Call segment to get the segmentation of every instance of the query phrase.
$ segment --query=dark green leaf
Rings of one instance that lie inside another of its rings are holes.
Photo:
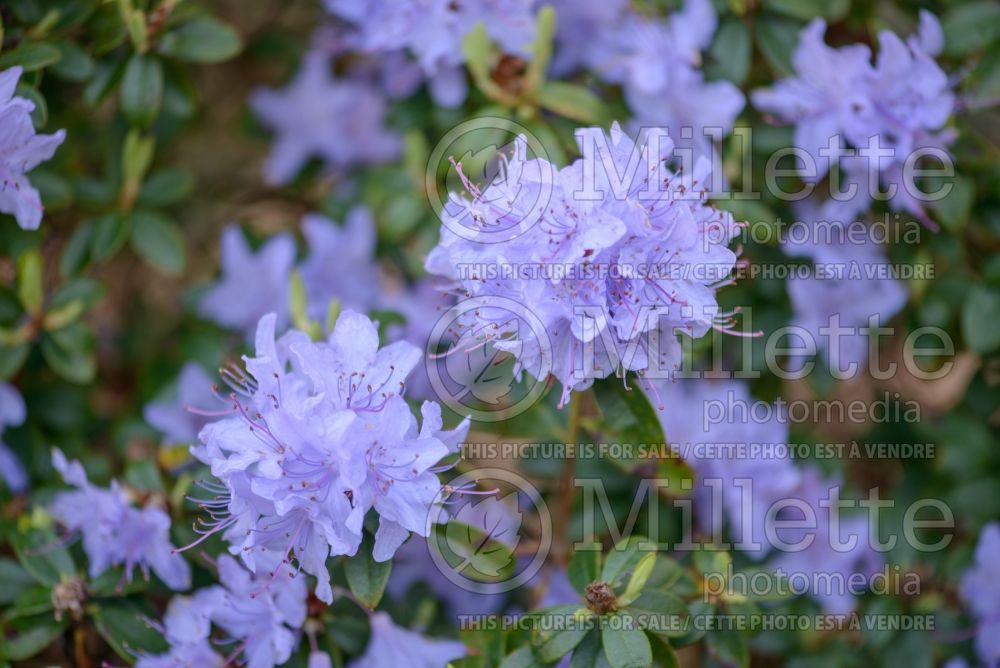
[[[65,620],[57,623],[51,616],[41,617],[13,637],[4,638],[0,647],[0,660],[20,661],[28,659],[38,654],[63,633],[68,624]]]
[[[710,654],[720,661],[723,665],[735,668],[746,668],[750,662],[749,650],[744,634],[732,629],[711,629],[706,636],[706,643]]]
[[[345,565],[345,573],[350,590],[362,603],[372,609],[377,606],[383,595],[391,570],[392,560],[377,562],[372,555],[373,541],[369,533],[365,533],[364,540],[357,553],[346,560]]]
[[[33,529],[24,534],[14,535],[13,542],[17,557],[25,571],[41,584],[51,586],[59,583],[64,576],[74,576],[75,566],[69,553],[55,534],[49,531]]]
[[[601,562],[601,553],[599,545],[594,545],[595,549],[589,550],[579,549],[572,555],[567,568],[567,576],[573,586],[579,593],[583,594],[587,585],[597,580],[600,574]]]
[[[1000,4],[991,0],[980,1],[956,5],[943,15],[941,23],[945,38],[945,54],[953,56],[960,56],[990,45],[1000,38]]]
[[[8,604],[14,601],[26,590],[35,584],[35,579],[15,561],[6,557],[0,557],[0,604]]]
[[[96,376],[96,361],[93,334],[85,327],[79,323],[74,323],[58,331],[48,332],[42,339],[41,350],[46,362],[54,372],[69,382],[77,384],[89,384]]]
[[[616,613],[617,620],[604,626],[602,630],[602,642],[606,658],[612,668],[646,668],[652,664],[652,650],[648,639],[644,633],[638,629],[633,620],[626,612]]]
[[[537,98],[539,105],[564,117],[586,124],[595,124],[600,123],[607,118],[608,114],[601,99],[594,92],[580,85],[557,81],[548,81],[542,85],[537,94]]]
[[[131,213],[132,226],[131,246],[136,253],[166,274],[177,275],[183,272],[185,264],[185,251],[183,235],[176,224],[163,214],[149,210],[142,210]]]
[[[236,55],[242,48],[242,39],[233,27],[210,16],[198,16],[182,26],[167,33],[160,41],[159,51],[164,55],[191,62],[212,63],[224,61]]]
[[[746,25],[740,18],[731,17],[724,20],[719,27],[709,51],[710,57],[705,69],[710,78],[727,80],[732,82],[738,86],[744,82],[749,71],[752,53],[752,49],[750,33]]]
[[[101,635],[124,660],[132,661],[136,655],[142,652],[157,654],[166,652],[167,644],[163,637],[145,621],[150,614],[129,600],[103,601],[92,614],[97,630]]]
[[[538,614],[551,619],[551,623],[545,624],[539,624],[540,628],[533,630],[532,643],[536,657],[545,663],[554,663],[572,651],[583,639],[589,629],[589,624],[586,619],[575,619],[574,614],[581,606],[568,605],[556,607]]]
[[[792,75],[792,55],[797,44],[801,24],[793,20],[770,16],[765,16],[755,24],[757,45],[773,69],[780,75]]]
[[[48,66],[58,62],[62,56],[60,50],[51,44],[40,42],[22,41],[16,49],[0,54],[0,69],[5,69],[16,66],[22,67],[25,72],[31,72]]]
[[[122,112],[131,124],[141,127],[147,127],[155,120],[162,102],[164,82],[162,64],[156,56],[136,54],[131,57],[125,69],[121,87],[121,100]]]
[[[102,216],[93,221],[94,228],[90,240],[90,256],[96,262],[101,262],[115,255],[129,238],[130,230],[130,219],[117,213],[110,213]]]
[[[178,203],[190,195],[194,187],[194,179],[190,172],[175,168],[168,168],[152,173],[143,185],[137,202],[142,205],[154,207],[163,207]]]
[[[61,54],[61,59],[51,67],[51,71],[60,78],[69,81],[79,83],[87,80],[95,73],[95,65],[93,60],[85,50],[71,42],[60,41],[54,44]]]
[[[965,340],[968,346],[974,351],[985,354],[991,352],[1000,346],[1000,291],[982,286],[976,286],[969,294],[964,304],[962,312],[962,327]]]
[[[848,12],[850,8],[850,0],[764,0],[763,5],[766,9],[805,21],[820,17],[833,21],[843,18]]]
[[[591,629],[577,646],[574,651],[570,663],[570,668],[607,668],[608,664],[607,659],[603,651],[601,641],[601,632],[597,629]]]

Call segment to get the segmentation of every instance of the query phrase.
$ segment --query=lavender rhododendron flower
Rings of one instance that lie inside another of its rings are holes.
[[[144,419],[164,435],[165,443],[172,444],[193,444],[197,439],[198,433],[208,420],[202,413],[206,410],[218,406],[219,400],[213,389],[214,381],[198,363],[190,362],[184,365],[179,375],[174,398],[153,402],[144,407]]]
[[[651,134],[645,147],[638,147],[615,123],[607,140],[602,130],[593,127],[576,133],[584,158],[561,170],[543,159],[526,160],[524,142],[519,140],[502,176],[482,192],[469,182],[471,201],[453,193],[442,214],[441,240],[428,256],[426,270],[449,280],[459,298],[478,298],[489,304],[501,299],[520,305],[536,316],[544,329],[517,327],[508,310],[483,306],[456,325],[468,336],[485,340],[517,356],[520,369],[536,373],[547,365],[534,363],[551,351],[551,374],[563,384],[563,402],[573,390],[587,389],[595,379],[630,370],[668,375],[679,363],[682,354],[677,332],[698,338],[712,328],[729,329],[731,314],[722,314],[715,299],[716,288],[727,283],[738,256],[727,247],[739,230],[731,214],[708,206],[702,192],[711,175],[708,160],[700,160],[692,173],[672,173],[661,160],[673,146],[664,134]],[[527,276],[507,269],[525,264],[543,270]]]
[[[840,479],[824,476],[814,467],[797,467],[789,456],[772,456],[788,444],[787,419],[773,409],[768,420],[757,420],[752,398],[745,384],[734,381],[689,381],[661,384],[660,393],[666,407],[660,411],[660,419],[671,445],[687,457],[699,480],[714,479],[721,488],[721,497],[705,484],[696,485],[695,503],[703,509],[698,518],[705,530],[717,535],[725,518],[736,547],[757,559],[770,555],[768,566],[788,574],[808,575],[808,581],[817,583],[830,574],[847,578],[855,574],[869,576],[882,566],[882,558],[870,547],[868,515],[839,514],[836,523],[823,503],[839,499]],[[831,614],[845,614],[855,608],[854,596],[845,589],[816,587],[807,592]],[[808,528],[776,528],[774,519],[808,521]],[[803,542],[804,548],[790,551],[768,540],[768,526],[786,546]],[[751,457],[752,447],[759,447],[768,456]],[[768,517],[774,508],[781,508],[776,517]],[[699,448],[705,448],[706,456],[698,457]]]
[[[467,90],[462,40],[478,23],[483,23],[488,35],[507,53],[527,58],[535,33],[535,0],[464,0],[458,3],[447,0],[326,0],[326,6],[334,14],[351,23],[357,31],[357,48],[365,54],[395,54],[404,50],[412,55],[427,78],[432,96],[438,105],[453,107],[463,103]]]
[[[253,574],[228,555],[222,555],[218,560],[220,586],[211,588],[205,595],[210,599],[208,615],[212,622],[238,643],[237,649],[242,651],[247,668],[272,668],[287,662],[298,642],[298,631],[305,623],[307,590],[304,574],[283,573],[279,575]]]
[[[269,239],[255,254],[238,226],[229,226],[223,232],[221,244],[221,258],[222,278],[204,294],[198,306],[198,314],[227,328],[252,334],[260,318],[275,311],[280,326],[285,326],[288,318],[289,282],[296,252],[294,239],[289,235],[279,235]]]
[[[683,8],[666,18],[644,16],[629,10],[611,25],[600,30],[588,52],[588,64],[604,79],[623,86],[626,99],[635,117],[632,126],[666,128],[677,146],[692,147],[695,156],[710,156],[712,149],[712,139],[705,136],[705,128],[716,128],[724,134],[731,132],[736,117],[745,105],[744,97],[737,87],[728,81],[705,82],[701,68],[701,52],[709,46],[717,26],[717,17],[710,0],[686,0]]]
[[[386,612],[375,612],[370,616],[371,628],[371,635],[364,654],[348,664],[349,668],[394,668],[400,666],[410,666],[414,668],[437,668],[466,655],[466,650],[462,643],[455,641],[430,638],[396,625]]]
[[[309,214],[301,222],[310,252],[299,268],[306,292],[309,317],[319,322],[325,322],[330,303],[337,299],[342,307],[364,312],[373,308],[379,297],[380,271],[374,260],[376,232],[371,212],[362,206],[348,213],[345,225],[341,226],[319,214]]]
[[[34,102],[14,95],[17,84],[23,70],[19,66],[0,72],[0,212],[13,215],[21,228],[28,230],[38,229],[41,221],[43,208],[39,194],[25,175],[42,162],[50,159],[65,138],[65,131],[61,130],[49,135],[36,134],[30,114],[35,108]]]
[[[28,485],[27,473],[22,464],[13,451],[2,440],[3,432],[6,427],[22,425],[26,418],[26,408],[23,398],[16,388],[8,383],[0,381],[0,474],[12,492],[19,493],[25,490]]]
[[[363,81],[355,79],[336,79],[331,75],[329,63],[324,53],[311,53],[306,56],[299,71],[288,86],[282,90],[260,89],[252,95],[250,105],[263,124],[273,130],[276,136],[274,146],[265,166],[265,178],[271,184],[278,185],[290,182],[311,157],[317,157],[334,169],[389,161],[397,157],[401,148],[400,138],[385,126],[385,102],[381,94]]]
[[[318,579],[317,596],[328,603],[332,598],[326,560],[331,555],[355,554],[361,542],[363,517],[374,507],[380,519],[373,555],[381,562],[390,558],[411,532],[427,536],[427,516],[442,487],[432,467],[456,447],[468,424],[453,432],[443,432],[440,407],[425,401],[420,428],[403,396],[405,379],[420,359],[420,350],[403,341],[379,349],[378,333],[370,319],[349,310],[342,313],[327,341],[314,342],[302,332],[290,331],[275,342],[275,315],[262,317],[256,339],[257,357],[246,359],[246,370],[231,369],[226,376],[232,387],[233,416],[207,425],[199,436],[203,444],[192,451],[221,482],[214,499],[201,502],[213,519],[204,530],[208,534],[222,530],[232,552],[240,555],[251,571],[282,572],[290,558]]]
[[[120,565],[124,567],[123,579],[131,582],[134,568],[139,567],[147,578],[151,570],[168,586],[174,589],[186,589],[190,583],[190,569],[186,561],[175,551],[169,537],[170,519],[162,510],[152,507],[136,508],[130,505],[127,493],[113,480],[109,489],[96,487],[89,482],[82,465],[77,461],[68,461],[60,450],[53,449],[53,465],[67,483],[77,488],[73,491],[61,492],[53,500],[49,511],[57,521],[73,532],[80,532],[89,563],[89,575],[94,578],[110,567]]]
[[[862,43],[833,49],[823,41],[826,25],[822,19],[815,19],[803,29],[794,57],[795,76],[780,81],[771,88],[754,91],[752,101],[762,111],[773,114],[781,122],[795,124],[795,145],[811,154],[816,164],[815,178],[822,178],[832,166],[831,156],[819,153],[834,138],[842,138],[854,149],[868,148],[872,137],[878,139],[878,154],[848,157],[843,166],[848,174],[846,182],[858,185],[856,209],[865,210],[874,195],[868,185],[868,173],[878,174],[884,186],[896,188],[889,202],[897,210],[906,210],[930,224],[919,198],[904,187],[902,167],[915,149],[931,147],[941,151],[955,136],[944,127],[956,105],[951,82],[934,59],[943,47],[942,30],[936,18],[922,9],[918,33],[905,42],[888,30],[879,33],[879,54],[873,64],[869,48]]]
[[[976,647],[978,654],[986,665],[993,665],[1000,660],[1000,562],[997,557],[1000,553],[1000,523],[992,522],[982,528],[974,556],[974,565],[961,577],[960,592],[963,600],[977,622]]]
[[[209,640],[211,629],[211,612],[217,598],[215,588],[201,590],[190,596],[175,596],[169,603],[163,622],[162,632],[170,647],[169,651],[162,655],[141,655],[136,664],[137,668],[223,668],[227,662],[213,650]]]

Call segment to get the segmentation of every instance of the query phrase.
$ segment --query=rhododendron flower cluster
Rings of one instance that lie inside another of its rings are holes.
[[[816,172],[805,177],[822,178],[831,167],[831,153],[825,151],[832,139],[841,138],[855,149],[867,149],[872,136],[879,140],[879,148],[871,155],[849,155],[840,161],[846,176],[843,187],[857,186],[857,195],[838,200],[847,221],[868,207],[873,197],[867,180],[870,173],[880,174],[882,182],[897,187],[890,204],[897,210],[906,210],[929,223],[920,201],[903,186],[903,166],[914,150],[930,147],[941,150],[953,139],[953,133],[944,127],[956,105],[951,82],[934,59],[942,50],[944,39],[937,17],[921,10],[919,31],[905,42],[891,31],[879,32],[879,54],[873,64],[869,48],[861,43],[833,49],[822,41],[827,24],[821,19],[815,19],[803,29],[794,57],[796,75],[778,82],[772,88],[753,91],[753,104],[783,122],[795,124],[795,145],[809,153],[815,161]],[[842,142],[837,141],[833,155],[837,155]]]
[[[461,298],[502,299],[522,305],[539,319],[543,327],[513,330],[510,312],[485,306],[468,314],[458,325],[465,335],[489,340],[498,349],[514,353],[523,369],[539,369],[530,361],[551,351],[551,374],[563,384],[563,398],[614,372],[654,370],[667,375],[682,359],[677,332],[698,338],[712,328],[729,329],[731,314],[721,313],[715,298],[716,289],[727,282],[738,256],[727,246],[739,230],[731,214],[707,205],[703,192],[711,174],[708,160],[700,160],[692,173],[674,173],[663,163],[673,147],[668,136],[651,134],[644,145],[637,146],[616,124],[607,139],[601,129],[583,129],[576,134],[584,157],[561,170],[542,158],[527,160],[525,144],[519,141],[503,175],[481,192],[469,182],[470,200],[453,193],[442,214],[441,240],[427,257],[427,271],[451,280],[451,288]],[[513,264],[561,270],[528,276],[505,270]],[[624,184],[611,175],[627,175]]]
[[[342,313],[327,341],[315,342],[302,332],[291,330],[275,342],[275,315],[264,316],[258,326],[255,357],[246,359],[246,368],[225,371],[231,387],[231,416],[205,426],[200,435],[202,444],[192,450],[220,482],[205,485],[216,496],[200,501],[211,517],[202,530],[207,536],[219,530],[252,572],[287,576],[292,559],[304,571],[317,577],[317,597],[329,603],[333,598],[326,561],[330,555],[353,555],[361,544],[364,516],[373,508],[380,519],[373,554],[379,562],[390,558],[411,532],[427,536],[430,510],[442,491],[434,466],[455,448],[467,429],[467,423],[450,432],[443,431],[440,406],[425,402],[420,427],[403,397],[405,380],[420,359],[420,351],[410,343],[398,342],[380,349],[376,326],[366,317],[349,310]]]
[[[751,415],[752,398],[745,384],[735,381],[689,381],[660,383],[659,395],[666,400],[659,416],[669,443],[681,453],[696,453],[686,458],[699,480],[695,487],[701,527],[715,537],[720,535],[725,522],[736,547],[759,559],[772,555],[769,565],[788,574],[823,575],[837,572],[846,578],[856,575],[868,577],[882,566],[883,558],[870,546],[869,519],[866,514],[849,515],[839,513],[835,522],[827,507],[838,500],[842,482],[835,476],[826,477],[815,467],[798,467],[790,457],[757,457],[748,455],[751,445],[777,452],[789,443],[787,421],[775,411],[764,421]],[[847,614],[857,603],[850,593],[819,588],[809,592],[830,614]],[[777,529],[769,512],[779,504],[790,504],[778,518],[801,520],[811,526]],[[799,550],[779,549],[769,539],[768,527],[785,545],[804,544]],[[711,456],[700,457],[696,454],[706,445],[714,447],[703,451]],[[811,509],[815,524],[804,514],[803,507]],[[850,548],[838,548],[838,542],[853,543]]]
[[[114,480],[108,490],[89,483],[82,465],[77,461],[68,461],[59,449],[53,451],[53,465],[67,483],[75,486],[77,490],[58,493],[49,508],[53,517],[68,530],[81,533],[83,546],[88,558],[91,578],[111,567],[120,565],[124,567],[123,580],[132,581],[133,571],[137,566],[147,578],[152,570],[167,586],[175,590],[186,589],[190,584],[190,567],[169,541],[170,519],[161,509],[151,506],[137,508],[130,505],[127,492]]]
[[[460,2],[443,0],[326,0],[326,6],[335,15],[351,23],[354,29],[353,45],[359,52],[389,56],[405,51],[416,60],[428,81],[431,94],[438,105],[455,107],[465,101],[467,89],[462,40],[480,22],[491,39],[495,40],[506,53],[527,58],[534,37],[536,0],[464,0]]]
[[[137,665],[141,668],[166,668],[172,666],[212,667],[230,665],[235,657],[242,656],[247,668],[270,668],[287,662],[298,643],[301,628],[306,618],[307,588],[304,576],[274,578],[250,573],[238,562],[227,555],[221,555],[216,563],[220,585],[199,590],[191,596],[177,596],[171,601],[164,619],[164,634],[171,647],[167,655],[141,657]],[[212,649],[210,637],[212,624],[222,630],[231,646],[225,648],[230,657],[224,660]]]
[[[13,67],[0,73],[0,157],[0,211],[14,216],[19,226],[28,230],[38,229],[41,221],[43,209],[38,191],[31,185],[26,174],[42,162],[50,159],[65,138],[65,131],[61,130],[49,135],[36,134],[30,113],[36,108],[33,101],[13,95],[22,73],[22,67]]]
[[[0,382],[0,438],[2,439],[4,429],[9,426],[16,426],[22,424],[26,417],[26,407],[23,399],[15,387],[5,382]],[[0,439],[0,475],[11,490],[16,493],[24,491],[27,487],[27,475],[22,464],[15,454],[4,442]]]

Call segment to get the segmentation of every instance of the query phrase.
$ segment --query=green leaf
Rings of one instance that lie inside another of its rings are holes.
[[[667,442],[662,426],[655,409],[645,394],[636,388],[628,389],[620,380],[610,379],[604,382],[597,382],[593,386],[604,420],[623,441],[639,444],[663,444]]]
[[[229,59],[239,53],[243,46],[241,37],[233,27],[210,16],[198,16],[180,27],[165,34],[160,41],[159,50],[163,55],[190,62],[215,63]]]
[[[981,0],[981,1],[956,5],[943,15],[941,22],[945,38],[945,54],[951,56],[961,56],[989,46],[1000,38],[1000,5],[992,0]]]
[[[35,106],[30,113],[32,121],[36,128],[41,128],[45,127],[48,121],[48,106],[46,100],[37,89],[20,81],[16,89],[16,95],[30,100]]]
[[[965,301],[962,312],[962,328],[966,344],[973,350],[979,353],[984,354],[991,352],[1000,346],[1000,291],[982,286],[976,286],[970,292]]]
[[[606,658],[612,668],[646,668],[652,664],[652,650],[648,639],[644,633],[636,628],[634,621],[628,613],[620,612],[614,615],[619,618],[616,622],[605,625],[602,630],[602,642]]]
[[[39,314],[42,308],[44,299],[42,256],[36,249],[25,253],[18,259],[18,296],[22,305],[29,314]]]
[[[733,629],[710,629],[706,636],[706,643],[709,653],[726,666],[745,668],[750,665],[750,656],[745,635]]]
[[[44,168],[31,171],[31,182],[38,190],[47,210],[67,208],[73,201],[73,191],[70,182],[60,174]]]
[[[680,668],[680,663],[672,646],[665,640],[657,636],[650,636],[647,632],[647,637],[650,643],[653,656],[654,664],[663,668]]]
[[[953,181],[951,190],[943,197],[932,202],[931,205],[935,211],[943,227],[954,234],[960,233],[967,225],[974,203],[976,192],[975,185],[969,177],[956,175]]]
[[[556,13],[551,5],[544,5],[538,12],[535,23],[535,39],[532,49],[532,58],[527,68],[525,76],[525,90],[530,93],[538,90],[544,82],[549,63],[552,55],[553,41],[556,29]]]
[[[62,634],[68,625],[68,621],[57,622],[50,616],[44,616],[34,621],[25,629],[13,636],[0,639],[0,660],[11,661],[21,661],[26,660],[38,654]]]
[[[5,621],[31,616],[51,611],[53,607],[51,588],[47,586],[39,586],[35,584],[19,596],[10,607],[5,610],[3,616]]]
[[[571,557],[567,567],[567,576],[573,586],[579,593],[583,594],[587,586],[599,578],[601,566],[601,552],[598,545],[594,545],[594,549],[584,550],[579,548]]]
[[[96,361],[93,334],[78,321],[58,331],[49,332],[42,338],[41,351],[46,362],[55,373],[69,382],[77,384],[89,384],[96,376]]]
[[[567,605],[553,608],[539,614],[552,619],[552,623],[539,625],[532,633],[532,644],[536,657],[545,663],[554,663],[572,651],[583,639],[590,628],[590,624],[584,619],[579,619],[574,616],[579,606]]]
[[[62,253],[60,257],[59,266],[60,275],[65,278],[73,275],[81,270],[87,261],[91,244],[91,239],[94,229],[93,223],[88,221],[76,227],[72,234],[63,247]]]
[[[90,254],[93,261],[101,262],[115,255],[122,247],[129,238],[130,230],[130,218],[117,213],[108,213],[98,218],[93,222],[94,228],[90,238]]]
[[[543,668],[544,664],[535,658],[534,654],[530,646],[524,646],[514,651],[503,660],[499,668]]]
[[[748,74],[752,57],[752,49],[750,32],[743,21],[734,17],[729,17],[721,23],[709,51],[709,59],[705,69],[711,79],[718,79],[727,80],[738,86],[744,82]]]
[[[539,105],[566,118],[583,123],[593,124],[600,123],[607,118],[608,113],[600,97],[589,89],[579,85],[558,81],[548,81],[542,85],[537,94],[537,100]]]
[[[160,212],[149,210],[137,210],[131,214],[132,224],[131,246],[136,253],[155,267],[170,275],[181,275],[185,266],[185,249],[183,236],[176,223]]]
[[[92,77],[95,71],[95,63],[86,51],[72,42],[62,41],[54,44],[61,54],[60,60],[52,66],[51,71],[59,78],[76,83],[80,83],[86,81]]]
[[[639,623],[640,627],[652,633],[665,638],[680,637],[686,634],[685,628],[689,626],[690,613],[686,604],[679,596],[669,592],[651,589],[641,593],[639,597],[628,606],[628,611]]]
[[[149,613],[128,599],[103,601],[94,611],[92,615],[96,628],[103,638],[108,642],[118,655],[127,661],[132,661],[138,653],[160,654],[167,650],[167,644],[161,634],[149,626],[145,619],[149,618]]]
[[[56,46],[42,42],[33,42],[25,40],[21,42],[17,48],[0,55],[0,69],[5,69],[16,66],[22,67],[25,72],[31,72],[57,63],[63,55]]]
[[[631,536],[617,543],[606,555],[603,569],[601,575],[602,580],[616,585],[624,581],[625,576],[633,572],[641,560],[650,552],[639,547],[649,542],[645,537],[637,536]]]
[[[15,600],[35,583],[35,579],[21,566],[15,560],[5,557],[0,557],[0,604],[9,604]]]
[[[374,609],[382,598],[392,567],[392,560],[381,562],[375,561],[372,552],[374,543],[369,533],[365,533],[363,542],[357,553],[353,556],[348,558],[345,563],[345,573],[349,588],[356,598],[370,609]]]
[[[190,172],[175,168],[168,168],[152,173],[143,185],[137,202],[141,205],[153,207],[161,207],[173,205],[187,198],[192,192],[194,188],[194,179]]]
[[[132,124],[139,127],[147,127],[155,120],[162,102],[164,82],[162,64],[156,56],[139,54],[135,54],[129,60],[124,73],[120,91],[122,112],[127,120]]]
[[[608,664],[607,659],[602,649],[600,630],[595,629],[591,629],[577,646],[574,651],[570,663],[570,668],[607,668]]]
[[[648,580],[652,572],[656,562],[656,556],[655,552],[650,552],[643,555],[633,570],[625,590],[618,598],[618,604],[621,606],[627,606],[637,599],[640,595]]]
[[[32,529],[25,533],[16,534],[12,539],[17,558],[26,572],[43,585],[52,586],[60,582],[64,576],[71,577],[75,575],[75,566],[69,552],[53,532],[39,529]]]
[[[789,75],[793,74],[792,61],[792,55],[798,42],[798,35],[802,25],[794,20],[770,16],[765,16],[755,24],[757,45],[774,71],[780,75]]]
[[[0,379],[9,379],[20,370],[27,358],[31,348],[28,343],[22,343],[12,346],[0,346]]]
[[[839,20],[846,16],[850,8],[850,0],[764,0],[763,4],[764,8],[779,13],[804,21],[808,21],[817,17],[821,17],[831,21]]]

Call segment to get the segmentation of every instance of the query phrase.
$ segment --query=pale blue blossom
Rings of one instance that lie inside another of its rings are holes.
[[[450,661],[466,656],[466,650],[462,643],[455,641],[431,638],[397,626],[386,612],[375,612],[370,616],[371,634],[367,647],[363,655],[348,664],[348,668],[397,668],[404,666],[415,668],[440,668]]]
[[[976,644],[977,653],[985,665],[993,665],[1000,660],[1000,558],[1000,523],[992,522],[982,528],[974,556],[974,562],[961,578],[960,587],[961,596],[977,623]]]
[[[197,307],[200,315],[224,327],[251,335],[261,317],[270,312],[277,313],[278,323],[283,327],[287,322],[290,285],[290,273],[294,263],[296,250],[294,238],[286,234],[273,236],[255,253],[239,228],[231,224],[222,233],[220,261],[223,276],[202,297]]]
[[[89,563],[88,573],[94,578],[112,566],[124,566],[123,579],[131,582],[134,568],[139,567],[147,579],[151,570],[169,587],[176,590],[188,588],[190,581],[190,569],[187,563],[175,550],[169,539],[170,519],[161,509],[150,506],[136,509],[129,502],[128,494],[113,480],[109,489],[96,487],[89,482],[82,466],[78,461],[68,461],[60,450],[53,449],[53,465],[65,481],[78,489],[57,494],[51,504],[49,511],[55,519],[72,532],[80,532]]]
[[[40,163],[50,159],[65,138],[65,131],[61,130],[49,135],[36,134],[30,115],[35,107],[33,101],[13,95],[23,69],[19,66],[0,72],[0,212],[13,215],[21,229],[32,230],[39,228],[43,212],[43,206],[38,192],[31,184],[26,175]]]
[[[348,309],[341,314],[327,341],[314,342],[303,332],[290,331],[275,342],[275,315],[263,317],[257,332],[256,357],[245,359],[246,369],[227,369],[225,376],[232,389],[232,417],[208,424],[200,434],[201,445],[192,451],[222,484],[206,486],[217,497],[201,502],[211,518],[202,531],[207,535],[222,530],[233,554],[239,554],[251,571],[282,572],[293,556],[302,570],[317,577],[317,597],[328,602],[333,600],[326,560],[329,556],[354,554],[361,543],[364,516],[373,509],[380,515],[373,556],[380,561],[389,559],[412,532],[427,537],[431,506],[439,499],[442,487],[432,467],[455,449],[468,424],[453,432],[443,432],[440,406],[424,402],[420,427],[403,396],[405,379],[420,360],[420,350],[403,341],[380,348],[376,326],[366,317]]]
[[[223,668],[226,664],[225,660],[215,652],[210,643],[211,623],[210,616],[217,597],[214,589],[203,589],[190,596],[176,596],[170,601],[164,618],[162,632],[170,647],[167,653],[160,655],[141,655],[136,664],[137,668]]]
[[[678,332],[697,338],[713,328],[729,330],[731,314],[722,313],[715,298],[716,289],[727,283],[738,256],[727,247],[739,230],[731,214],[707,205],[704,194],[712,173],[708,160],[700,160],[690,173],[674,173],[660,159],[644,160],[646,155],[668,155],[673,144],[662,134],[651,135],[644,151],[615,124],[608,137],[597,127],[577,131],[583,158],[560,170],[543,159],[526,160],[524,141],[519,141],[499,177],[482,192],[469,182],[471,200],[452,193],[442,215],[441,239],[425,262],[428,272],[450,281],[456,295],[518,304],[538,318],[542,326],[520,327],[507,308],[483,308],[471,311],[454,326],[470,338],[466,346],[479,339],[517,356],[517,370],[537,374],[546,370],[563,384],[563,403],[572,391],[586,389],[594,380],[617,372],[649,370],[668,375],[682,360]],[[559,274],[544,272],[526,277],[506,270],[517,265],[559,269]],[[614,183],[611,173],[628,176],[625,183]],[[595,166],[591,185],[584,164]],[[546,344],[551,352],[551,364],[544,363]]]
[[[0,381],[0,472],[9,489],[15,493],[19,493],[27,489],[28,483],[27,472],[15,453],[2,440],[3,432],[6,427],[22,425],[26,418],[26,407],[23,398],[16,388],[8,383]]]
[[[348,168],[393,160],[399,155],[402,146],[399,136],[385,126],[386,107],[382,94],[364,81],[353,79],[336,79],[331,73],[326,54],[311,52],[305,57],[298,72],[286,88],[281,90],[259,89],[250,98],[250,106],[261,122],[275,133],[275,142],[265,166],[265,178],[271,185],[280,185],[291,181],[310,158],[320,158],[331,168]]]
[[[183,366],[177,379],[176,390],[172,398],[154,402],[146,405],[143,412],[145,420],[152,426],[163,434],[165,444],[190,444],[194,443],[200,430],[209,420],[203,413],[219,407],[219,400],[213,389],[215,382],[198,363],[190,362]]]
[[[365,312],[371,310],[378,302],[381,273],[375,259],[376,231],[371,213],[367,208],[357,207],[350,212],[342,226],[319,214],[308,214],[302,221],[303,232],[308,243],[309,253],[299,268],[306,292],[309,317],[318,322],[325,322],[331,301],[338,300],[342,308]]]
[[[326,0],[326,6],[335,15],[351,23],[357,31],[356,48],[364,54],[395,54],[405,50],[418,63],[427,80],[432,97],[441,106],[453,107],[462,103],[468,93],[462,45],[464,37],[479,23],[483,24],[489,36],[506,53],[527,58],[534,38],[535,26],[535,0],[464,0],[458,3],[447,0]]]

